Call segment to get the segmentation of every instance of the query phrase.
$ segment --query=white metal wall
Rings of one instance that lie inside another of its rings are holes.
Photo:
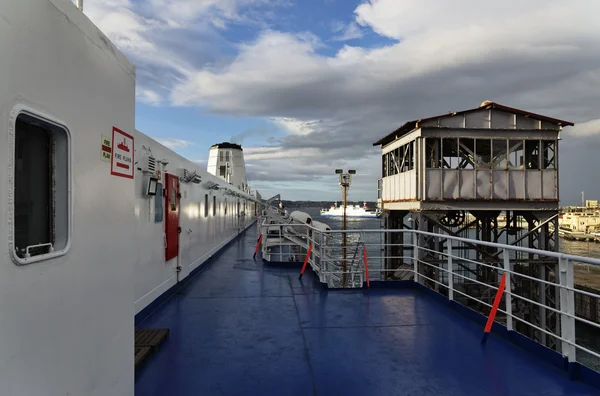
[[[196,171],[202,180],[200,184],[180,182],[180,200],[179,223],[182,230],[179,240],[179,256],[166,263],[164,258],[165,249],[164,240],[165,219],[159,223],[155,223],[154,198],[142,194],[144,187],[142,173],[136,169],[135,188],[135,207],[137,231],[135,240],[137,257],[134,271],[135,289],[135,312],[139,312],[164,292],[177,283],[177,265],[181,266],[179,280],[183,279],[192,271],[204,262],[225,244],[238,234],[239,220],[237,213],[237,203],[239,199],[242,212],[246,203],[245,220],[246,226],[255,219],[253,201],[225,195],[225,189],[213,190],[207,189],[206,182],[211,181],[222,186],[233,188],[220,178],[210,174],[196,164],[178,155],[142,133],[138,131],[136,135],[136,158],[140,158],[143,146],[150,149],[155,159],[168,159],[167,172],[173,174],[180,168]],[[205,217],[205,194],[209,194],[208,216]],[[213,215],[213,196],[216,197],[217,206],[216,215]],[[228,205],[227,215],[224,208],[225,199]]]
[[[426,169],[426,199],[465,199],[470,200],[474,199],[495,200],[558,200],[557,170],[553,169],[535,170],[512,170],[508,171],[498,170],[491,171],[487,170],[457,169]]]
[[[133,180],[110,176],[109,164],[100,160],[101,135],[110,135],[113,126],[130,133],[134,131],[135,81],[134,68],[69,0],[20,0],[2,2],[0,24],[0,239],[0,317],[0,394],[13,396],[50,395],[133,395],[133,264],[136,252],[132,242],[136,232],[133,205]],[[22,104],[38,116],[44,116],[66,126],[71,134],[72,225],[71,248],[64,256],[19,267],[11,260],[8,249],[10,209],[8,205],[12,187],[12,175],[9,171],[11,136],[8,130],[15,126],[10,111]]]
[[[382,198],[384,202],[391,202],[407,200],[415,200],[417,197],[417,183],[416,170],[409,171],[386,177],[382,179],[383,186],[382,193]]]

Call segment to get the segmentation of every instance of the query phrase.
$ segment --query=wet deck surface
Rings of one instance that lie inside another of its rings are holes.
[[[195,277],[184,290],[155,311],[140,327],[170,328],[170,338],[161,345],[161,350],[144,363],[136,377],[136,396],[223,395],[469,395],[599,395],[599,391],[567,379],[564,373],[493,334],[484,349],[480,345],[482,328],[415,290],[321,291],[309,273],[299,282],[297,270],[269,268],[252,259],[256,238],[256,226],[249,231],[233,243],[210,266]]]

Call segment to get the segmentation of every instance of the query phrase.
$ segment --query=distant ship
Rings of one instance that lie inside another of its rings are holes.
[[[363,218],[375,218],[380,217],[382,213],[379,209],[374,210],[368,209],[366,202],[364,202],[364,206],[356,205],[353,206],[349,205],[346,206],[346,217]],[[343,206],[338,206],[337,202],[328,209],[321,209],[320,214],[322,216],[337,217],[343,217]]]

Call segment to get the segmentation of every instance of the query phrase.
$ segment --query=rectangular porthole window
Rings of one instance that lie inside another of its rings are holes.
[[[20,113],[16,118],[14,129],[14,160],[13,164],[14,174],[13,182],[14,196],[12,204],[13,228],[10,242],[11,242],[13,257],[18,264],[27,264],[66,254],[70,246],[70,209],[71,205],[70,186],[70,139],[66,128],[56,124],[26,113]]]
[[[216,216],[217,208],[216,196],[213,196],[213,216]]]
[[[205,194],[204,211],[204,217],[208,217],[209,211],[208,204],[209,206],[209,201],[208,194]]]

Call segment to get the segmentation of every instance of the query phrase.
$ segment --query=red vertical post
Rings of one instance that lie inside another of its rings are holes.
[[[365,272],[367,287],[370,287],[370,284],[368,266],[367,253],[366,246],[363,246],[363,251],[365,267]]]
[[[299,278],[300,279],[301,279],[304,273],[308,263],[312,249],[312,242],[309,246],[309,248],[306,256],[304,262]]]
[[[493,305],[486,325],[484,331],[484,335],[482,340],[482,344],[485,344],[486,342],[492,327],[496,314],[498,308],[502,297],[503,292],[505,288],[506,277],[506,273],[503,273],[498,290],[497,291]]]
[[[261,234],[258,240],[253,257],[254,258],[258,252],[262,241],[262,234]]]

